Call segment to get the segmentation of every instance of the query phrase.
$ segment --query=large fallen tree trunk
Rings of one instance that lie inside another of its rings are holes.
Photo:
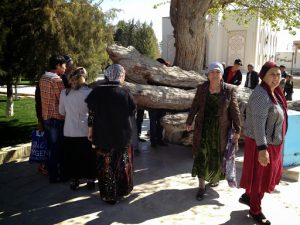
[[[184,111],[188,111],[192,103],[195,93],[196,87],[200,84],[207,80],[206,76],[192,71],[187,71],[183,70],[178,67],[168,67],[139,53],[135,48],[131,46],[127,48],[116,45],[111,45],[106,49],[113,62],[121,64],[126,69],[126,81],[125,86],[129,88],[139,106],[145,108],[156,108],[165,109],[172,112],[176,111],[180,112]],[[161,122],[164,128],[164,135],[165,139],[172,143],[190,145],[192,140],[192,132],[185,132],[185,122],[187,117],[187,113],[169,114],[163,118]],[[248,100],[252,92],[250,88],[241,87],[237,87],[237,97],[241,114],[242,125],[244,121],[244,115]],[[300,110],[300,101],[296,102],[289,102],[289,108],[291,109]]]
[[[133,95],[135,99],[137,104],[141,107],[146,108],[156,108],[169,110],[176,111],[184,111],[188,110],[191,106],[195,93],[195,89],[191,90],[185,90],[177,88],[168,87],[162,86],[156,86],[146,85],[134,84],[126,82],[124,86],[130,89],[130,91]]]
[[[193,88],[207,80],[206,76],[200,74],[193,71],[186,71],[176,66],[172,67],[168,67],[150,58],[139,53],[134,47],[130,46],[127,48],[120,46],[116,45],[112,45],[107,47],[107,51],[111,59],[115,63],[119,63],[125,68],[126,72],[126,79],[128,82],[142,84],[150,84],[167,86],[172,87],[176,87],[185,89],[189,89]]]

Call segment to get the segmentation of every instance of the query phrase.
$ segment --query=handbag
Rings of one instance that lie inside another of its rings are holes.
[[[236,174],[235,156],[235,152],[236,152],[238,148],[238,144],[233,141],[234,128],[230,128],[228,131],[228,139],[226,147],[224,153],[222,164],[222,171],[225,176],[229,186],[232,187],[237,187]]]
[[[46,162],[48,159],[48,136],[46,131],[43,131],[37,130],[36,129],[32,131],[32,135],[31,148],[29,160],[30,163],[39,163]]]

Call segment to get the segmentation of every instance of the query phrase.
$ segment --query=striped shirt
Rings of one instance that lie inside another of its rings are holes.
[[[49,72],[46,72],[41,78],[39,83],[40,87],[41,94],[42,110],[42,114],[43,120],[53,119],[64,120],[63,116],[59,114],[59,104],[60,94],[61,92],[64,88],[64,84],[62,80],[57,74]]]

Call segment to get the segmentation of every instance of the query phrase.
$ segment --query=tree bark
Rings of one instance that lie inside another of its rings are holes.
[[[12,117],[14,114],[14,109],[13,94],[13,85],[11,83],[7,83],[7,100],[6,115],[8,117]]]
[[[189,110],[190,107],[195,94],[196,89],[190,90],[185,90],[177,88],[161,86],[147,85],[136,84],[125,82],[124,86],[129,89],[131,94],[133,95],[137,105],[143,108],[148,108],[165,109],[171,111],[180,112]],[[105,81],[99,80],[89,85],[92,88],[98,85],[100,85]]]
[[[174,33],[176,53],[175,58],[174,65],[178,66],[185,70],[193,70],[198,72],[203,69],[203,63],[205,52],[205,33],[206,15],[208,10],[212,3],[212,0],[188,0],[184,1],[178,0],[171,0],[170,9],[170,15],[171,23],[174,29]]]
[[[207,80],[206,76],[204,74],[200,74],[193,71],[187,71],[175,66],[171,67],[168,67],[150,58],[139,53],[134,47],[130,46],[128,48],[121,46],[116,45],[112,45],[107,47],[107,51],[110,57],[114,63],[119,63],[125,68],[126,72],[126,81],[133,83],[144,84],[162,85],[163,86],[176,87],[186,89],[191,89],[196,87],[200,84]]]

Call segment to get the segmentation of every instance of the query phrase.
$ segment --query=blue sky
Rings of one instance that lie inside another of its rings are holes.
[[[118,16],[114,22],[117,23],[118,20],[123,20],[127,21],[133,18],[142,22],[147,22],[148,24],[152,21],[154,31],[159,42],[162,40],[162,17],[169,17],[169,4],[167,4],[160,6],[156,9],[152,8],[156,4],[162,2],[162,0],[104,0],[101,6],[104,11],[114,8],[122,9],[122,12],[119,13]],[[287,31],[282,31],[278,33],[278,40],[277,51],[292,51],[292,44],[293,40],[300,40],[300,30],[298,29],[297,35],[293,36],[289,35]]]
[[[169,4],[162,5],[155,9],[152,7],[156,4],[163,1],[157,0],[104,0],[102,4],[101,3],[101,8],[105,11],[110,10],[108,9],[115,8],[122,9],[122,12],[118,13],[118,17],[115,21],[115,24],[119,20],[123,20],[127,21],[133,18],[142,22],[147,22],[149,25],[152,21],[154,31],[159,42],[161,41],[162,37],[162,17],[166,17],[169,16]]]

